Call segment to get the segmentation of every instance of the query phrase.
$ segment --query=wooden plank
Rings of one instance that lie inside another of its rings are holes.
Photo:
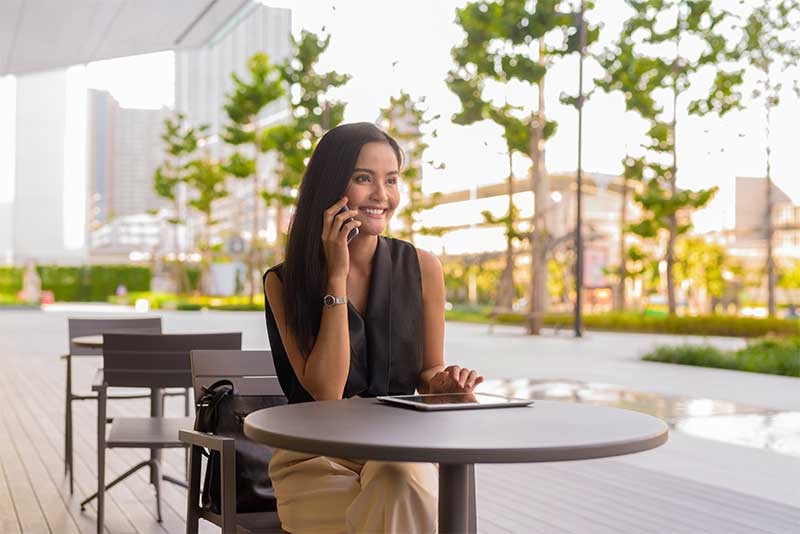
[[[3,466],[11,496],[19,523],[20,530],[26,534],[51,533],[44,515],[35,493],[33,483],[29,478],[12,440],[8,439],[0,439],[0,462]],[[0,425],[4,430],[6,436],[16,431],[10,420],[10,409],[0,410]]]
[[[742,507],[740,502],[732,502],[725,500],[732,492],[711,486],[706,486],[704,494],[687,494],[684,487],[678,488],[673,484],[663,484],[670,477],[650,478],[646,469],[629,466],[627,470],[620,469],[619,462],[605,461],[601,462],[590,462],[579,470],[572,470],[584,483],[589,480],[598,480],[611,491],[628,490],[645,505],[649,503],[673,511],[672,518],[680,513],[680,517],[692,516],[701,524],[717,519],[727,532],[759,533],[794,532],[800,523],[786,519],[782,514],[766,513],[760,508],[760,500],[747,496],[740,496],[748,499],[748,505]],[[791,507],[784,507],[786,513],[791,513]]]
[[[70,512],[39,457],[36,450],[31,446],[35,439],[27,434],[16,411],[12,409],[7,412],[8,417],[7,421],[12,423],[16,431],[8,434],[13,443],[21,460],[30,480],[35,481],[34,490],[51,532],[62,534],[79,534],[79,530]],[[3,406],[9,407],[7,396],[3,396]]]
[[[594,534],[619,534],[623,533],[640,534],[654,531],[646,525],[637,524],[624,517],[615,516],[607,510],[599,514],[594,509],[590,510],[582,504],[578,505],[574,502],[561,496],[558,492],[549,489],[539,481],[534,473],[527,473],[533,478],[531,486],[522,487],[517,478],[509,478],[507,474],[499,474],[489,469],[499,496],[515,509],[522,525],[532,521],[540,521],[561,529],[576,533],[590,532]]]
[[[8,484],[6,478],[5,470],[2,464],[2,460],[0,460],[0,532],[10,534],[21,534],[20,525],[16,515],[14,505]]]
[[[626,525],[627,529],[633,532],[637,530],[656,532],[661,531],[661,525],[665,523],[670,525],[670,529],[694,532],[705,532],[692,521],[686,521],[681,516],[671,517],[657,507],[651,509],[637,504],[627,492],[614,492],[604,491],[595,484],[570,484],[569,477],[553,471],[554,465],[540,464],[535,466],[520,466],[520,471],[506,472],[497,476],[508,484],[514,484],[522,493],[537,492],[545,492],[557,496],[565,503],[570,503],[570,507],[578,507],[592,518],[604,518],[604,523],[618,526]],[[573,529],[571,514],[565,513],[559,525]],[[527,474],[526,480],[519,480],[519,476]]]
[[[60,426],[51,423],[49,414],[43,410],[43,406],[49,406],[48,399],[36,399],[45,402],[35,402],[31,396],[22,394],[32,384],[23,376],[16,375],[16,379],[5,382],[4,391],[15,391],[16,405],[19,415],[18,420],[28,436],[36,436],[28,441],[28,445],[37,451],[40,460],[46,467],[58,489],[65,504],[81,531],[87,534],[94,534],[96,530],[94,515],[79,512],[79,503],[83,495],[89,492],[95,487],[94,476],[83,463],[78,453],[75,459],[75,495],[70,495],[68,479],[63,473],[63,433],[55,429],[63,427],[63,414],[58,417],[61,422]],[[107,530],[116,534],[136,532],[132,524],[124,518],[121,511],[112,500],[108,500],[106,510],[106,522]]]

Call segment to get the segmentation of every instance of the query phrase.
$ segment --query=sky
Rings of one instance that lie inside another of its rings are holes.
[[[415,97],[424,97],[432,115],[441,115],[434,125],[439,137],[426,139],[431,146],[425,158],[446,164],[442,171],[429,167],[424,170],[426,191],[463,189],[502,180],[507,173],[507,158],[499,127],[487,121],[467,126],[454,125],[450,117],[459,110],[459,101],[443,82],[452,66],[450,50],[463,39],[463,32],[455,22],[455,8],[467,3],[463,0],[413,0],[395,1],[319,0],[300,2],[289,0],[260,0],[264,5],[292,8],[293,34],[298,35],[302,29],[331,34],[331,45],[318,66],[320,70],[335,70],[352,75],[350,82],[333,95],[347,103],[345,121],[376,121],[379,110],[403,89]],[[678,116],[678,186],[688,188],[718,186],[721,190],[709,207],[693,217],[698,231],[733,227],[734,176],[763,176],[765,171],[764,117],[758,108],[731,113],[723,119]],[[174,104],[173,53],[164,52],[88,64],[84,78],[88,87],[108,89],[124,107],[157,108]],[[621,161],[626,151],[637,152],[647,125],[633,113],[625,112],[623,95],[595,93],[584,107],[583,169],[587,172],[618,174],[621,170]],[[549,172],[575,171],[577,163],[577,112],[558,101],[562,92],[574,93],[578,86],[577,57],[561,60],[548,71],[545,92],[547,117],[558,122],[558,133],[547,143],[546,162]],[[800,203],[800,183],[796,171],[800,162],[795,130],[800,111],[796,96],[785,98],[774,116],[772,141],[774,182]],[[593,18],[604,23],[600,41],[606,42],[617,35],[627,13],[623,0],[602,0]],[[534,109],[536,91],[520,85],[508,88],[490,88],[490,96]],[[585,87],[590,88],[592,77],[600,75],[599,67],[591,59],[585,63]],[[526,176],[530,162],[520,156],[513,164],[516,176]],[[0,123],[0,146],[6,128]],[[0,95],[5,86],[0,82]]]

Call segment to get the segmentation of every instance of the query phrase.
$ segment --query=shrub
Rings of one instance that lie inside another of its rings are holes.
[[[709,346],[691,346],[687,345],[659,347],[654,351],[644,356],[642,360],[649,361],[739,370],[753,372],[796,377],[800,377],[800,338],[789,338],[787,339],[766,339],[753,342],[743,349],[733,352],[722,351]]]
[[[692,335],[748,337],[761,337],[766,335],[787,336],[800,336],[800,320],[769,318],[764,319],[718,315],[700,316],[663,316],[634,313],[611,313],[584,315],[583,322],[585,328],[594,330]],[[447,320],[486,323],[493,322],[503,324],[519,325],[524,323],[525,313],[503,313],[490,318],[491,307],[475,308],[466,308],[458,307],[446,312]],[[573,315],[546,315],[544,319],[545,326],[563,329],[572,329],[574,322]]]
[[[0,293],[14,295],[23,288],[23,277],[24,269],[16,267],[0,267]]]
[[[90,301],[105,301],[109,296],[114,295],[118,286],[122,283],[129,292],[146,291],[150,289],[151,271],[146,267],[121,265],[69,266],[44,266],[36,267],[41,280],[41,289],[52,291],[56,300],[61,301],[83,302]]]

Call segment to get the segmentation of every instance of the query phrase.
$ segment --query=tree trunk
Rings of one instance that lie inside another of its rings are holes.
[[[496,305],[498,308],[511,309],[515,293],[513,272],[514,268],[513,245],[513,238],[510,230],[513,230],[513,185],[512,154],[509,147],[509,175],[507,179],[508,205],[508,213],[509,221],[507,227],[507,240],[506,259],[505,266],[497,293]]]
[[[625,235],[626,237],[627,214],[628,180],[623,177],[622,186],[621,202],[620,221],[620,242],[619,246],[620,262],[618,273],[619,280],[617,286],[617,294],[615,304],[615,311],[621,312],[625,310],[626,306],[626,296],[625,285],[627,277]]]
[[[766,235],[768,302],[768,313],[770,317],[774,317],[776,313],[776,302],[775,295],[776,277],[773,244],[774,230],[772,217],[773,207],[772,185],[771,174],[771,159],[770,136],[771,106],[769,102],[770,97],[768,94],[766,106],[766,206],[765,225]],[[769,89],[769,77],[768,82],[767,92]]]
[[[531,283],[529,297],[529,313],[527,319],[527,334],[532,335],[538,335],[542,326],[546,305],[546,241],[547,237],[546,222],[546,212],[549,195],[549,180],[546,173],[544,162],[545,153],[543,132],[545,123],[544,96],[544,76],[538,82],[538,108],[535,119],[531,124],[532,131],[530,149],[530,155],[532,162],[531,174],[532,188],[534,192],[534,213],[532,219],[533,230],[531,242]],[[544,43],[540,38],[539,43],[539,64],[544,65]]]
[[[674,282],[675,242],[677,235],[677,214],[674,210],[669,213],[668,233],[669,232],[666,251],[667,273],[666,271],[667,282],[668,314],[673,317],[676,313],[676,303]],[[672,162],[671,173],[669,179],[670,199],[676,198],[677,190],[676,182],[677,176],[677,141],[676,131],[678,88],[678,80],[677,65],[679,60],[678,49],[679,51],[680,31],[679,31],[676,46],[676,57],[673,75],[673,112],[670,131],[671,139]],[[680,12],[679,14],[679,30],[681,25]]]
[[[256,270],[259,224],[260,198],[260,187],[258,171],[258,159],[260,152],[259,148],[260,144],[260,137],[257,128],[257,122],[254,118],[253,125],[256,129],[255,140],[254,163],[253,186],[253,223],[248,262],[249,302],[252,306],[254,302],[256,283]]]

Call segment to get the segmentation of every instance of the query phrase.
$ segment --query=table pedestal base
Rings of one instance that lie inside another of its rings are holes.
[[[439,534],[462,534],[467,533],[472,534],[477,532],[475,498],[475,488],[474,465],[470,464],[439,464],[439,500],[438,504],[439,522]]]

